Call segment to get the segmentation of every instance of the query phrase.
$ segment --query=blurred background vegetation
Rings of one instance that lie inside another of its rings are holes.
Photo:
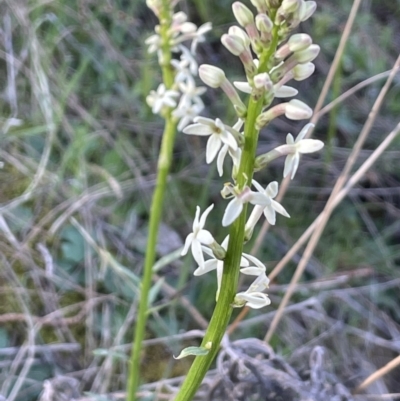
[[[145,245],[149,210],[163,121],[153,115],[143,99],[160,81],[160,72],[154,56],[147,54],[144,42],[157,22],[142,0],[17,0],[0,2],[0,69],[1,95],[0,182],[0,393],[9,400],[37,400],[45,380],[60,376],[71,378],[76,399],[84,393],[103,394],[123,391]],[[316,302],[285,316],[271,343],[276,353],[290,358],[306,346],[320,344],[328,348],[331,367],[356,382],[400,353],[400,152],[398,139],[334,212],[292,303]],[[190,229],[196,204],[203,208],[212,201],[217,205],[211,216],[222,216],[224,204],[219,195],[221,184],[214,166],[205,165],[205,142],[201,139],[178,134],[158,250],[161,260],[152,291],[148,339],[167,337],[193,329],[203,328],[213,309],[216,280],[211,276],[193,277],[194,261],[190,258],[179,259],[176,253]],[[385,79],[381,78],[360,90],[321,118],[313,135],[327,144],[322,155],[304,158],[283,202],[292,219],[278,218],[277,226],[270,230],[257,256],[271,269],[321,211]],[[400,1],[363,0],[328,98],[327,103],[358,83],[392,68],[400,50]],[[321,48],[313,77],[297,84],[301,100],[314,107],[334,56],[352,3],[345,0],[334,1],[320,0],[315,16],[301,26]],[[214,28],[199,50],[199,61],[224,67],[230,79],[243,79],[239,62],[222,47],[219,38],[233,22],[229,0],[182,0],[179,7],[198,25],[211,20]],[[170,357],[188,344],[197,344],[197,339],[167,340],[146,347],[143,354],[143,381],[149,382],[184,374],[190,361],[176,362]],[[272,305],[266,310],[249,313],[249,323],[241,326],[232,334],[232,338],[262,337],[300,258],[299,254],[270,287]],[[399,121],[400,112],[400,81],[397,75],[356,165],[360,165]],[[288,131],[297,134],[303,125],[280,118],[260,136],[259,154],[283,143]],[[221,118],[228,124],[235,122],[233,111],[217,91],[209,90],[205,97],[206,108],[204,115]],[[283,161],[276,161],[268,172],[257,177],[264,184],[281,177]],[[390,392],[400,392],[400,369],[380,383]],[[226,236],[218,218],[207,223],[220,241]]]

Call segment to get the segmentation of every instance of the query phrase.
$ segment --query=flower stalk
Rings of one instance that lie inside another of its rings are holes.
[[[227,126],[218,119],[208,122],[203,118],[196,119],[197,124],[190,125],[182,131],[190,135],[211,135],[207,145],[206,159],[209,164],[217,157],[218,173],[222,175],[225,156],[229,154],[232,160],[232,178],[234,182],[225,184],[221,194],[223,198],[230,198],[222,220],[222,227],[230,226],[227,251],[218,261],[214,259],[204,260],[199,254],[199,247],[206,255],[210,255],[210,249],[201,245],[207,245],[208,239],[199,237],[197,227],[187,238],[187,244],[195,235],[199,243],[193,255],[199,265],[194,275],[200,275],[216,268],[218,281],[217,302],[210,323],[199,350],[203,350],[207,344],[209,352],[197,355],[174,401],[191,401],[217,353],[234,307],[248,306],[257,309],[271,304],[268,296],[263,292],[269,282],[264,265],[254,257],[243,253],[243,245],[251,236],[255,225],[263,214],[271,225],[275,224],[276,212],[286,217],[290,217],[285,208],[273,199],[278,193],[278,181],[272,181],[265,189],[253,179],[254,172],[264,168],[278,157],[286,156],[284,176],[289,175],[293,178],[296,172],[301,154],[314,152],[322,148],[322,141],[304,139],[308,126],[303,129],[295,141],[292,135],[288,134],[286,144],[256,158],[259,131],[273,119],[281,115],[293,120],[308,119],[312,114],[311,108],[297,99],[269,107],[275,98],[296,96],[297,92],[294,88],[284,86],[290,79],[303,80],[313,72],[315,66],[310,62],[318,55],[319,47],[312,44],[311,38],[306,34],[289,35],[300,23],[310,17],[316,6],[315,2],[302,0],[250,0],[259,13],[255,16],[247,6],[237,1],[232,6],[235,19],[244,28],[232,27],[221,39],[223,45],[242,62],[246,78],[246,82],[233,82],[236,88],[250,95],[247,107],[241,103],[240,97],[220,68],[208,65],[200,66],[200,78],[209,86],[222,89],[230,100],[239,120],[235,125],[235,143],[228,134]],[[239,273],[258,276],[248,289],[237,293]],[[247,220],[248,203],[255,206]],[[245,265],[250,261],[255,265],[250,267]],[[256,186],[257,192],[252,191],[251,185]],[[244,123],[244,133],[239,132]],[[201,228],[206,224],[203,218]],[[226,247],[226,239],[221,246]],[[185,246],[184,254],[189,249]],[[209,126],[204,128],[201,124]]]
[[[186,16],[181,13],[173,14],[173,6],[177,4],[175,0],[147,0],[147,4],[153,11],[159,19],[160,23],[156,29],[157,34],[148,39],[149,52],[157,51],[159,64],[161,68],[163,81],[156,93],[154,90],[146,99],[155,114],[160,114],[165,120],[165,124],[157,167],[157,175],[156,184],[152,199],[150,211],[149,230],[144,265],[144,269],[140,289],[140,296],[130,362],[127,389],[127,401],[135,401],[140,379],[140,360],[147,319],[149,293],[151,288],[151,283],[156,254],[157,237],[162,216],[163,204],[172,158],[173,150],[178,123],[178,119],[181,118],[179,125],[183,126],[192,121],[196,114],[202,110],[204,106],[198,94],[202,92],[201,88],[195,88],[191,70],[198,70],[193,55],[197,42],[203,40],[203,33],[210,29],[210,24],[200,27],[196,32],[194,24],[190,25],[191,31],[183,33]],[[172,52],[178,51],[182,51],[181,62],[178,66],[172,62]],[[193,51],[186,48],[179,44],[185,40],[192,40]],[[182,96],[179,104],[183,107],[175,108],[178,96]]]
[[[201,345],[203,347],[208,343],[213,344],[208,355],[196,357],[174,401],[190,401],[195,394],[217,353],[231,316],[233,309],[232,304],[234,300],[238,283],[244,240],[247,211],[247,204],[245,204],[241,214],[230,227],[230,239],[224,263],[221,288],[216,306]],[[263,108],[263,96],[256,99],[251,95],[248,104],[244,135],[244,144],[239,171],[237,175],[237,184],[242,190],[246,185],[250,185],[252,180],[259,132],[256,128],[256,121]],[[278,42],[277,35],[277,27],[273,27],[272,35],[273,39],[269,47],[264,52],[263,69],[268,63],[270,57],[274,54]]]

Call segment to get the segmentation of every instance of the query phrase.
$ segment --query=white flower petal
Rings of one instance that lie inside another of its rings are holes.
[[[292,168],[292,172],[291,179],[293,179],[297,171],[297,170],[299,163],[300,157],[298,152],[296,152],[293,156]]]
[[[204,265],[204,258],[201,247],[200,241],[199,241],[196,239],[195,238],[192,242],[191,251],[192,249],[192,254],[199,267],[203,267]]]
[[[247,257],[245,258],[247,259],[262,271],[265,272],[266,270],[266,268],[264,264],[259,260],[255,257],[249,254],[243,253],[243,256]]]
[[[236,197],[230,201],[224,213],[224,215],[222,221],[222,226],[226,227],[233,223],[237,218],[240,214],[243,209],[243,205],[241,201],[241,200]]]
[[[217,269],[217,265],[218,261],[217,259],[211,259],[206,261],[202,267],[200,266],[195,270],[193,274],[196,276],[199,276],[207,273],[213,270]]]
[[[217,159],[217,168],[220,178],[223,174],[223,166],[224,160],[228,152],[229,147],[228,145],[224,145],[219,152]]]
[[[271,198],[275,198],[278,193],[278,185],[277,181],[272,181],[267,187],[265,191],[267,196],[268,196]]]
[[[220,136],[220,135],[216,134],[212,134],[208,140],[207,142],[206,153],[206,161],[209,165],[214,159],[221,147],[222,143]]]
[[[212,235],[209,231],[203,229],[198,232],[196,237],[200,242],[202,244],[207,245],[211,245],[214,241],[214,239]]]
[[[273,200],[271,200],[271,207],[277,212],[286,217],[290,218],[290,216],[284,208],[284,207],[277,202]]]
[[[308,153],[312,153],[318,151],[324,147],[324,143],[322,141],[313,139],[302,139],[296,146],[298,152],[304,154]]]
[[[193,240],[194,234],[192,233],[190,233],[186,238],[184,247],[181,253],[181,257],[182,256],[186,255],[191,244]]]
[[[271,302],[267,295],[263,293],[259,292],[249,294],[245,293],[238,293],[235,298],[245,301],[246,301],[246,306],[247,306],[254,309],[259,309],[270,304]]]
[[[284,178],[288,175],[290,174],[293,169],[295,155],[291,154],[287,155],[287,156],[285,160],[283,176]]]
[[[200,220],[200,207],[198,206],[196,206],[196,210],[195,217],[194,219],[192,228],[193,232],[197,232]]]
[[[252,88],[248,82],[244,82],[234,81],[233,84],[237,89],[245,93],[251,94],[252,90]]]
[[[257,181],[253,179],[252,182],[253,186],[257,189],[258,192],[263,193],[264,193],[264,189]]]
[[[294,139],[292,134],[288,133],[286,139],[286,143],[289,145],[291,145],[295,143]]]
[[[189,135],[208,136],[212,134],[213,130],[208,126],[203,124],[197,123],[187,126],[183,131],[184,133]]]
[[[266,207],[264,210],[264,214],[267,220],[271,225],[275,225],[276,221],[276,215],[275,210],[271,207]]]
[[[263,193],[260,193],[252,192],[250,201],[249,202],[254,205],[256,205],[265,206],[270,204],[270,198]]]
[[[228,145],[229,146],[235,151],[238,147],[238,145],[235,138],[234,137],[230,132],[224,129],[221,133],[220,136],[221,139],[223,143]]]
[[[310,129],[311,128],[315,126],[313,123],[307,123],[302,129],[298,135],[295,142],[297,143],[304,139],[305,138],[307,134]]]
[[[205,224],[207,218],[212,209],[213,209],[214,205],[215,204],[211,204],[203,213],[200,219],[199,224],[201,228],[203,228]]]
[[[264,271],[260,270],[261,269],[255,266],[248,266],[250,267],[245,267],[240,269],[241,273],[248,275],[252,275],[257,276],[263,272]]]

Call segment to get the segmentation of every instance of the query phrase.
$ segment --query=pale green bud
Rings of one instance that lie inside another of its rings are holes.
[[[267,5],[265,0],[250,0],[250,1],[256,8],[259,13],[266,13],[267,9]]]
[[[312,43],[312,38],[307,34],[302,33],[298,34],[292,35],[288,41],[288,46],[290,51],[292,52],[296,52],[304,50],[308,48]]]
[[[232,9],[235,17],[238,22],[241,26],[245,27],[253,23],[254,21],[254,16],[251,10],[246,6],[242,3],[237,1],[232,4]]]
[[[306,79],[313,74],[315,70],[315,65],[311,62],[307,62],[309,63],[300,64],[294,67],[292,71],[293,77],[293,79],[297,81],[301,81]]]
[[[313,44],[304,50],[294,53],[293,57],[298,63],[302,64],[310,62],[314,60],[318,55],[320,51],[320,46],[316,45],[317,44]]]
[[[265,33],[269,33],[271,32],[273,27],[273,23],[269,17],[265,14],[261,13],[257,15],[255,19],[257,29],[261,32]]]
[[[287,103],[285,112],[285,116],[290,119],[293,120],[298,120],[307,119],[311,117],[313,113],[311,108],[303,102],[299,100],[295,99],[294,99]]]
[[[286,14],[295,12],[299,7],[300,5],[299,0],[283,0],[283,1],[280,8],[279,7],[279,12]]]
[[[315,1],[303,1],[301,4],[299,11],[299,17],[300,21],[304,21],[306,20],[315,12],[317,5]]]
[[[226,251],[221,245],[216,242],[215,242],[211,244],[210,247],[216,259],[220,260],[224,260],[224,259],[226,255]]]
[[[244,52],[245,50],[245,46],[244,48],[243,41],[239,37],[232,35],[231,35],[226,34],[222,35],[221,40],[222,44],[226,47],[228,51],[230,51],[233,55],[238,56]]]
[[[205,64],[204,64],[199,67],[199,76],[202,81],[207,85],[213,88],[218,88],[225,82],[226,78],[225,74],[223,70],[217,67],[211,65]]]

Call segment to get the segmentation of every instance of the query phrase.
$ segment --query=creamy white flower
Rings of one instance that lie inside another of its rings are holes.
[[[246,225],[246,230],[251,230],[257,222],[262,214],[264,214],[268,222],[272,225],[274,225],[276,221],[276,211],[286,217],[290,217],[286,210],[277,201],[273,200],[278,193],[278,183],[275,181],[270,183],[265,189],[256,181],[252,180],[253,185],[255,186],[261,198],[253,209],[253,210]]]
[[[315,125],[311,123],[305,125],[298,135],[295,141],[293,137],[289,132],[286,140],[287,144],[294,148],[293,149],[292,153],[288,154],[285,160],[285,163],[283,176],[285,177],[291,173],[291,179],[293,179],[296,173],[299,163],[300,158],[300,154],[304,154],[311,153],[318,151],[323,148],[324,144],[321,140],[308,139],[304,139],[309,129]]]
[[[204,257],[202,251],[201,245],[211,245],[215,241],[212,235],[209,231],[203,229],[208,215],[213,208],[213,204],[208,207],[200,217],[200,208],[201,207],[197,206],[196,213],[193,224],[193,231],[186,238],[184,247],[181,253],[182,256],[187,254],[189,247],[191,247],[192,254],[195,260],[201,268],[204,266]]]
[[[196,87],[196,85],[193,77],[191,76],[184,82],[179,82],[178,86],[179,86],[180,91],[182,92],[182,96],[180,104],[183,103],[189,104],[195,101],[206,91],[206,87]]]
[[[164,84],[160,84],[156,91],[152,90],[146,98],[147,103],[151,107],[154,114],[158,114],[162,109],[164,107],[169,107],[173,108],[177,105],[175,98],[179,97],[179,92],[172,90],[167,90]]]
[[[202,248],[203,252],[212,257],[210,260],[205,261],[204,265],[197,268],[194,273],[195,276],[199,276],[214,270],[218,271],[217,272],[217,289],[216,300],[218,300],[218,296],[220,291],[224,264],[223,260],[216,259],[211,249],[203,246]],[[242,256],[240,263],[240,267],[244,268],[249,267],[249,261]],[[229,237],[228,235],[220,245],[227,251],[229,241]]]
[[[255,280],[251,285],[247,291],[237,293],[233,305],[235,307],[241,307],[245,305],[252,308],[257,309],[261,308],[270,304],[271,302],[266,293],[260,292],[269,286],[269,280],[265,273],[261,273]]]
[[[201,112],[204,108],[204,104],[200,97],[193,98],[193,103],[189,103],[185,101],[181,97],[181,100],[177,108],[173,112],[173,116],[180,119],[177,127],[179,131],[181,131],[197,117]]]
[[[228,153],[232,159],[233,163],[233,168],[234,170],[239,168],[242,151],[240,147],[235,150],[228,145],[229,144],[224,144],[218,154],[217,161],[217,169],[220,177],[223,175],[223,165],[225,158]],[[232,129],[236,131],[238,134],[243,135],[239,133],[243,125],[243,120],[239,119],[233,126]]]
[[[266,266],[259,260],[253,256],[249,254],[243,253],[242,256],[252,263],[240,269],[241,273],[248,275],[253,275],[258,276],[266,273]]]
[[[217,168],[220,178],[223,174],[223,164],[226,156],[229,152],[230,157],[232,158],[233,164],[234,169],[239,167],[242,151],[239,147],[235,150],[228,146],[230,145],[224,144],[218,154],[217,161]]]
[[[228,144],[234,151],[239,147],[234,136],[233,135],[222,122],[219,118],[215,120],[203,117],[194,118],[195,124],[190,125],[183,130],[184,133],[191,135],[210,136],[207,143],[206,156],[206,161],[208,164],[212,162],[223,144]]]
[[[243,209],[244,204],[252,201],[255,193],[251,191],[249,187],[246,186],[241,192],[230,184],[225,186],[221,193],[221,195],[225,198],[230,195],[233,195],[233,199],[229,202],[225,210],[222,221],[222,226],[226,227],[233,223],[239,216]]]
[[[175,69],[176,73],[175,78],[175,82],[181,82],[191,78],[197,75],[198,71],[198,64],[196,60],[192,54],[189,49],[184,46],[180,45],[179,49],[181,52],[180,60],[175,59],[171,60],[171,64]]]
[[[204,38],[205,33],[206,33],[212,29],[212,25],[211,22],[207,22],[205,23],[199,27],[194,35],[193,40],[191,46],[191,53],[194,54],[196,53],[198,43],[201,43],[205,41],[205,36]]]

